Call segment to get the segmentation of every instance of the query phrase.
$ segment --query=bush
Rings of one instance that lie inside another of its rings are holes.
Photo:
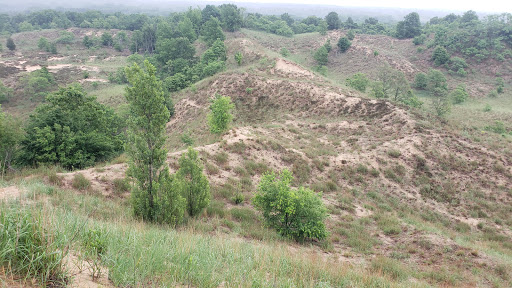
[[[286,57],[290,55],[290,53],[288,49],[283,47],[282,49],[281,47],[280,54],[284,57]]]
[[[453,103],[458,104],[465,102],[469,95],[463,85],[460,85],[450,93],[450,98],[452,99]]]
[[[351,30],[349,30],[346,35],[347,39],[349,40],[353,40],[355,37],[355,35],[353,31]]]
[[[114,179],[112,183],[113,183],[114,192],[118,194],[129,191],[131,187],[129,182],[128,179],[124,178],[116,178],[118,179]]]
[[[182,155],[179,160],[179,165],[180,167],[177,172],[174,180],[178,186],[182,195],[186,200],[186,210],[189,216],[195,216],[202,212],[202,210],[208,206],[210,202],[210,188],[208,180],[203,172],[203,168],[198,157],[198,152],[189,147],[188,152]]]
[[[361,92],[365,92],[367,87],[368,86],[370,81],[369,80],[364,73],[358,73],[354,74],[351,78],[346,78],[347,85]]]
[[[424,44],[424,43],[426,39],[426,35],[422,34],[422,35],[417,36],[413,38],[413,44],[416,45],[420,45]]]
[[[316,194],[311,190],[306,188],[292,189],[290,185],[293,178],[291,173],[287,170],[283,170],[279,175],[272,173],[264,175],[259,184],[258,191],[253,200],[255,207],[262,212],[265,220],[268,225],[276,229],[281,235],[292,238],[298,241],[303,241],[306,239],[326,239],[327,233],[324,222],[327,215],[327,211],[321,199],[321,196]]]
[[[72,180],[72,187],[78,190],[86,190],[90,188],[91,184],[91,183],[88,179],[83,176],[83,174],[78,173],[77,175],[76,173]]]
[[[436,47],[432,55],[431,60],[435,62],[433,63],[437,66],[443,65],[444,64],[448,62],[450,58],[450,56],[447,51],[444,47],[443,47],[440,46]]]
[[[210,127],[210,131],[213,133],[220,134],[228,130],[228,129],[233,117],[230,111],[235,107],[232,103],[230,98],[226,96],[221,96],[220,94],[216,94],[215,98],[211,100],[210,111],[208,115],[208,123]]]
[[[347,37],[343,37],[341,38],[340,38],[337,44],[337,45],[339,49],[342,53],[346,52],[350,47],[352,43],[351,42]]]

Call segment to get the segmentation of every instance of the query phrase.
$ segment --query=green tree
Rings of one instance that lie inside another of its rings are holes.
[[[431,59],[437,67],[438,66],[442,65],[449,61],[450,57],[450,56],[445,48],[440,46],[437,46],[434,51],[431,58]]]
[[[130,112],[128,122],[128,139],[126,150],[129,156],[129,167],[126,175],[134,179],[135,185],[132,191],[132,207],[135,215],[149,221],[156,221],[158,217],[158,192],[168,171],[164,168],[167,152],[164,147],[165,141],[165,130],[166,124],[169,119],[169,112],[165,105],[165,99],[161,82],[157,79],[155,67],[145,60],[143,69],[136,64],[125,69],[131,86],[126,88],[126,98],[129,104]]]
[[[216,94],[214,99],[211,100],[210,111],[208,115],[208,123],[210,127],[210,132],[220,134],[228,130],[233,117],[231,111],[235,107],[231,102],[231,98],[227,96],[223,96],[219,94]]]
[[[44,104],[39,105],[30,117],[26,131],[27,135],[22,143],[24,148],[19,160],[24,164],[35,165],[47,163],[52,164],[59,164],[68,169],[81,168],[92,165],[97,161],[106,160],[121,153],[123,146],[122,120],[111,109],[97,102],[96,98],[87,95],[81,86],[76,85],[61,89],[47,96]]]
[[[496,87],[497,87],[496,89],[497,93],[501,94],[504,93],[504,84],[505,86],[503,78],[499,77],[496,80]],[[1,89],[0,92],[1,94]]]
[[[236,31],[240,29],[242,25],[242,17],[240,11],[236,5],[232,4],[223,4],[219,6],[219,7],[221,18],[222,23],[225,30],[232,32]]]
[[[190,43],[194,42],[197,38],[197,35],[192,22],[187,16],[183,20],[178,23],[178,30],[180,33],[181,37],[185,37],[189,39]]]
[[[404,17],[404,20],[399,22],[396,27],[396,36],[400,39],[413,38],[421,34],[421,25],[420,21],[419,14],[415,12],[410,13]]]
[[[432,91],[436,90],[436,89],[447,90],[447,82],[446,78],[442,72],[438,70],[434,69],[430,69],[427,76],[428,78],[428,87],[427,85],[428,90],[432,92]]]
[[[187,152],[182,155],[179,160],[179,167],[175,178],[179,186],[183,196],[186,200],[186,210],[189,216],[193,217],[200,214],[202,210],[208,206],[210,202],[210,189],[208,180],[203,172],[203,168],[198,156],[198,152],[189,147]]]
[[[167,39],[159,39],[156,44],[156,50],[158,53],[157,58],[162,64],[166,64],[169,60],[182,59],[192,59],[195,53],[195,48],[190,42],[188,38],[182,37],[177,38]]]
[[[225,39],[225,36],[222,30],[220,22],[217,18],[212,17],[207,21],[203,24],[201,31],[201,35],[208,46],[211,46],[218,38],[222,41],[226,40]]]
[[[109,32],[104,32],[101,36],[101,42],[103,46],[108,46],[108,47],[112,46],[114,41],[113,38],[112,34],[108,33]]]
[[[4,85],[2,81],[0,81],[0,103],[7,102],[9,99],[13,94],[13,89],[10,88]]]
[[[9,37],[6,42],[6,46],[10,51],[14,51],[16,48],[16,46],[12,38],[10,37]]]
[[[346,79],[346,81],[347,85],[361,92],[365,92],[367,87],[369,84],[369,80],[365,74],[360,72],[358,72],[351,77]]]
[[[263,176],[258,186],[258,191],[253,200],[256,209],[262,212],[266,223],[271,227],[275,228],[281,235],[292,238],[298,241],[303,241],[307,239],[316,239],[320,240],[327,237],[327,233],[324,222],[327,215],[327,211],[321,199],[321,196],[316,194],[311,190],[306,188],[292,189],[290,186],[293,179],[291,172],[284,170],[278,175],[272,172]]]
[[[378,78],[383,84],[384,93],[389,97],[393,100],[397,102],[401,102],[409,96],[410,87],[409,83],[406,78],[404,73],[398,70],[391,68],[388,64],[379,69],[378,74]]]
[[[415,75],[414,86],[415,87],[418,89],[423,90],[427,89],[428,83],[429,82],[427,74],[421,72]]]
[[[90,37],[86,35],[87,36],[84,36],[82,43],[87,49],[92,48],[90,47],[94,46],[94,43]]]
[[[20,122],[10,117],[3,114],[0,104],[0,167],[0,175],[2,179],[5,174],[7,169],[11,167],[11,163],[14,158],[20,147],[21,140],[23,136],[23,130]]]
[[[41,50],[48,51],[49,49],[49,43],[47,39],[48,38],[42,37],[38,40],[38,48]]]
[[[317,65],[323,66],[327,65],[328,61],[328,52],[325,46],[322,46],[315,52],[314,57],[315,61],[319,64]]]
[[[237,52],[234,56],[235,60],[240,67],[241,63],[242,65],[243,55],[241,52]]]
[[[337,44],[337,45],[339,49],[342,53],[346,52],[350,47],[352,43],[351,42],[347,37],[343,37],[341,38],[340,38]]]
[[[335,30],[340,28],[341,26],[341,22],[339,16],[336,12],[331,12],[325,17],[325,21],[326,21],[328,26],[327,29],[330,30]]]
[[[454,104],[459,104],[465,102],[469,95],[464,86],[463,85],[459,85],[458,87],[451,92],[449,96],[452,100]]]

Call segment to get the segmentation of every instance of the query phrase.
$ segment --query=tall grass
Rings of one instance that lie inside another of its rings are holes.
[[[52,228],[48,218],[42,210],[19,207],[19,205],[13,206],[1,205],[0,210],[0,264],[9,274],[20,276],[25,279],[35,279],[44,286],[58,285],[65,282],[67,276],[63,266],[63,260],[67,252],[66,243],[64,238]]]

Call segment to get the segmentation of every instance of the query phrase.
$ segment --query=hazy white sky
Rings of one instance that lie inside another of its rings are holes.
[[[271,3],[290,3],[313,4],[324,4],[341,6],[374,7],[390,7],[407,8],[424,9],[447,10],[456,10],[463,11],[472,10],[484,12],[512,12],[512,1],[508,0],[468,0],[464,1],[458,0],[455,1],[451,0],[387,0],[383,1],[371,0],[274,0],[232,0],[228,2],[249,2],[256,3],[260,2]],[[212,0],[217,1],[227,2],[226,0]]]

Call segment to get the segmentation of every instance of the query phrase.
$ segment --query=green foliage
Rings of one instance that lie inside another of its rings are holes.
[[[46,226],[50,219],[45,219],[45,215],[39,212],[34,211],[29,208],[11,207],[3,206],[0,210],[0,249],[0,266],[8,274],[18,275],[26,279],[36,279],[43,287],[57,285],[57,286],[64,285],[67,277],[64,265],[64,259],[67,254],[67,239],[61,234]]]
[[[415,36],[413,40],[413,44],[416,45],[420,45],[424,44],[426,40],[426,35],[424,34],[420,34],[422,35]]]
[[[243,58],[243,54],[241,52],[237,52],[234,56],[236,63],[237,61],[237,63],[239,67],[242,63]]]
[[[208,115],[208,122],[211,132],[219,134],[223,133],[228,130],[233,117],[230,111],[235,107],[231,102],[231,98],[226,96],[221,96],[220,94],[216,94],[214,99],[211,100],[210,111]]]
[[[111,34],[108,32],[104,32],[101,36],[101,42],[103,46],[108,46],[108,47],[112,46],[114,42],[112,34]]]
[[[351,30],[349,30],[346,35],[347,39],[349,40],[353,40],[355,37],[355,33]]]
[[[487,97],[493,98],[497,98],[498,97],[498,93],[497,90],[492,90],[488,93]]]
[[[126,98],[130,106],[130,110],[128,122],[128,142],[126,146],[126,150],[129,156],[129,166],[127,175],[133,179],[135,183],[132,193],[132,206],[135,215],[149,221],[155,221],[159,219],[167,219],[166,216],[159,215],[158,204],[159,188],[166,183],[162,183],[168,174],[168,170],[164,166],[167,152],[164,147],[165,141],[165,126],[169,118],[169,112],[165,105],[165,99],[161,82],[157,80],[155,67],[146,60],[143,69],[135,64],[125,70],[131,85],[126,88]]]
[[[361,92],[365,92],[367,87],[368,86],[370,82],[366,75],[360,72],[355,74],[351,77],[346,79],[346,82],[348,86],[353,88]]]
[[[432,92],[436,89],[448,90],[447,89],[447,82],[446,78],[442,72],[438,70],[434,69],[430,69],[427,76],[428,78],[428,84],[427,86],[428,90]]]
[[[14,51],[16,48],[16,46],[12,38],[10,37],[9,37],[6,42],[6,46],[10,51]]]
[[[49,43],[47,38],[43,37],[41,37],[38,41],[38,48],[41,50],[47,51],[49,48]]]
[[[74,41],[74,34],[71,32],[66,31],[62,31],[60,32],[60,36],[56,41],[57,43],[66,44],[72,44]]]
[[[432,102],[432,106],[436,115],[442,117],[449,113],[451,110],[451,106],[448,97],[442,96],[438,97],[436,97]]]
[[[324,221],[327,216],[327,210],[323,204],[320,195],[315,194],[312,190],[302,187],[293,190],[290,186],[293,176],[288,170],[284,170],[278,175],[272,173],[263,175],[258,187],[258,191],[253,200],[255,207],[262,212],[266,223],[271,227],[275,228],[281,235],[292,238],[298,241],[303,241],[307,239],[316,239],[320,240],[327,237],[327,232],[325,226]]]
[[[202,165],[198,156],[198,152],[189,147],[187,152],[182,155],[179,160],[179,168],[176,174],[176,180],[180,188],[181,194],[186,200],[186,210],[189,216],[193,217],[199,215],[202,211],[205,208],[209,205],[211,196],[210,193],[210,188],[208,180],[204,174]]]
[[[465,88],[465,86],[461,85],[458,86],[458,87],[451,92],[449,96],[452,100],[454,104],[459,104],[465,102],[469,95]]]
[[[343,37],[341,38],[340,38],[337,44],[337,45],[339,49],[342,53],[346,52],[350,47],[352,43],[351,42],[347,37]]]
[[[87,49],[92,48],[90,47],[94,46],[94,42],[90,37],[86,35],[87,36],[84,36],[82,43]]]
[[[423,90],[427,89],[428,84],[429,80],[427,74],[421,72],[417,74],[416,73],[414,83],[414,87],[418,89]]]
[[[325,46],[322,46],[315,52],[314,57],[315,61],[319,64],[317,65],[323,66],[327,65],[328,59],[328,52]]]
[[[158,53],[157,58],[162,64],[166,64],[169,60],[184,59],[192,59],[195,53],[195,48],[190,42],[188,38],[182,37],[167,39],[158,39],[156,43],[156,50]],[[209,44],[213,44],[214,40]]]
[[[6,172],[6,168],[11,167],[11,163],[15,157],[19,149],[19,145],[23,137],[24,132],[20,123],[8,115],[4,115],[4,114],[1,110],[1,104],[0,107],[0,170],[0,176],[3,176]]]
[[[287,48],[283,48],[285,47],[281,48],[280,53],[283,57],[286,57],[290,55],[290,53]]]
[[[160,175],[159,183],[155,197],[156,206],[154,212],[154,221],[158,223],[166,223],[175,226],[180,224],[183,222],[186,205],[186,199],[183,195],[187,188],[186,182],[177,175],[179,174],[170,175],[166,167]]]
[[[10,88],[4,85],[2,81],[0,81],[0,103],[6,102],[8,101],[11,96],[12,98],[13,93],[13,89]]]
[[[49,95],[46,99],[46,103],[39,105],[31,116],[28,123],[26,139],[22,142],[24,149],[20,157],[22,163],[30,165],[38,165],[44,163],[59,164],[68,169],[82,168],[91,165],[97,161],[106,160],[121,153],[123,144],[122,121],[111,109],[101,104],[93,97],[87,96],[81,86],[69,86]]]
[[[374,91],[373,93],[377,96],[384,96],[384,98],[391,98],[392,100],[417,107],[417,102],[419,101],[416,97],[412,92],[408,81],[406,78],[404,73],[398,70],[392,68],[388,65],[387,65],[380,68],[378,72],[378,79],[383,84],[372,87],[376,90],[376,88],[381,88],[383,91]]]
[[[485,130],[493,132],[498,134],[502,134],[507,133],[507,129],[505,127],[504,123],[500,121],[495,121],[494,125],[490,125],[485,127]]]
[[[504,93],[504,82],[503,78],[499,77],[496,80],[496,88],[497,86],[496,91],[499,95],[500,94]],[[1,92],[1,87],[0,89],[0,94]],[[0,98],[1,99],[1,96]],[[1,100],[0,101],[1,103]]]
[[[327,22],[327,29],[330,30],[335,30],[340,28],[341,26],[341,21],[338,14],[335,12],[331,12],[325,17],[325,21]]]
[[[431,59],[437,67],[438,66],[442,65],[448,62],[450,58],[450,56],[445,48],[441,46],[437,46],[434,51],[431,58]]]
[[[464,69],[468,67],[468,65],[464,59],[459,57],[452,57],[447,64],[448,67],[450,71],[455,72],[460,76],[465,76],[467,73]]]
[[[401,39],[412,38],[417,36],[421,34],[421,25],[419,17],[419,14],[415,12],[410,13],[404,17],[404,20],[399,22],[396,27],[396,34],[397,38]]]
[[[224,29],[230,32],[232,32],[236,31],[240,29],[243,21],[240,9],[235,5],[233,4],[223,4],[218,7],[220,12],[220,19],[223,25]]]
[[[222,30],[220,21],[216,18],[212,17],[210,19],[203,24],[201,31],[201,35],[208,46],[210,46],[218,39],[222,40],[220,41],[225,41],[225,36]]]

